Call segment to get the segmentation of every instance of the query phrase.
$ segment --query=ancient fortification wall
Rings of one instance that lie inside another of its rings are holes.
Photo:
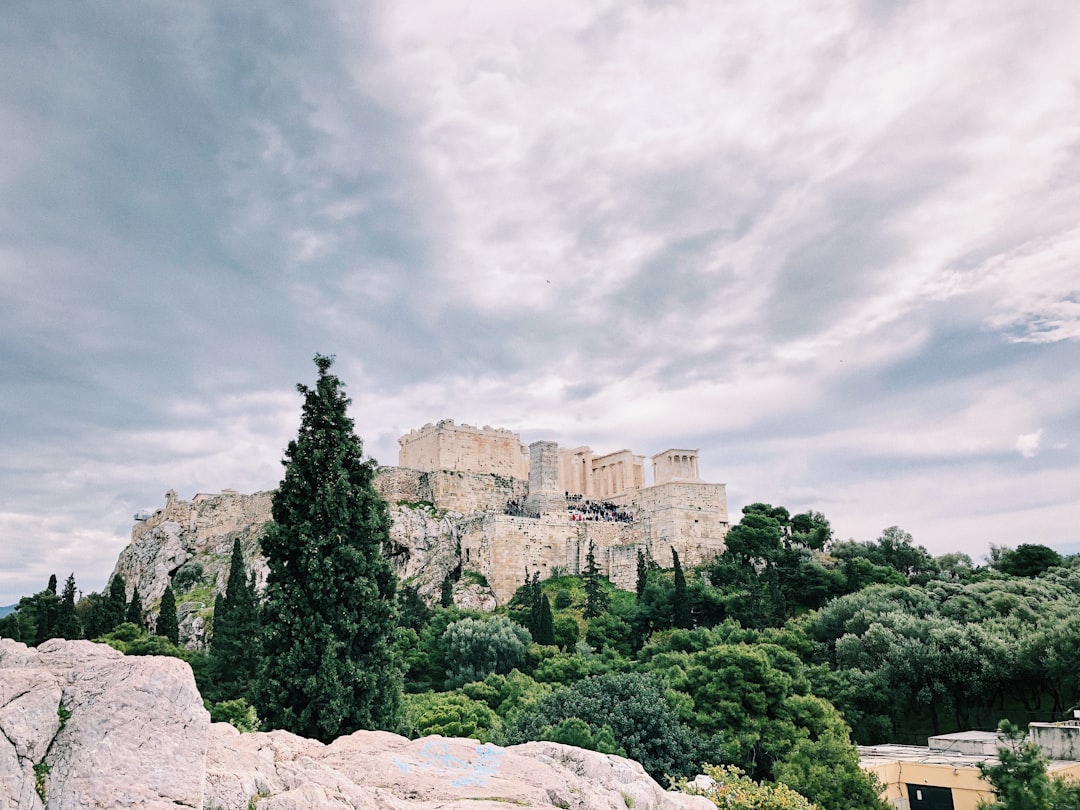
[[[525,480],[495,474],[454,471],[424,471],[399,467],[382,467],[374,480],[374,487],[389,504],[429,502],[446,511],[464,514],[489,511],[504,512],[509,501],[524,501],[529,488]]]
[[[528,456],[518,434],[508,430],[488,427],[478,428],[467,425],[457,425],[451,420],[442,420],[433,425],[429,424],[400,438],[399,466],[424,471],[452,471],[494,474],[527,480],[529,467]]]
[[[590,542],[594,549],[594,556],[600,569],[620,588],[634,589],[636,578],[637,549],[642,545],[641,528],[632,524],[607,522],[571,521],[562,516],[551,515],[535,518],[490,514],[463,531],[461,537],[462,568],[484,575],[500,604],[505,604],[524,582],[526,573],[540,572],[541,578],[551,576],[557,569],[563,573],[578,575],[585,569]]]

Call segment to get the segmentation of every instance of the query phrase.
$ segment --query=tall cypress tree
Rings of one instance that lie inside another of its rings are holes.
[[[137,584],[133,589],[132,599],[128,605],[125,616],[125,621],[134,624],[140,628],[144,628],[143,619],[143,609],[141,597],[138,590]]]
[[[106,599],[102,615],[101,634],[109,633],[125,620],[127,602],[126,601],[126,586],[124,580],[118,575],[114,575],[110,582],[109,593]]]
[[[227,698],[250,697],[250,688],[258,658],[252,654],[258,632],[257,605],[254,590],[254,581],[248,581],[239,538],[234,538],[229,574],[224,595],[215,601],[215,607],[211,648],[217,671],[217,684]]]
[[[674,574],[673,615],[673,623],[676,628],[689,629],[692,625],[690,608],[685,577],[677,551],[672,547]]]
[[[262,615],[262,657],[255,691],[256,705],[267,726],[326,741],[359,729],[393,728],[399,710],[401,675],[394,659],[392,642],[395,626],[395,577],[381,550],[390,537],[387,506],[372,486],[376,463],[362,458],[362,444],[346,411],[349,401],[338,378],[330,373],[331,357],[315,356],[318,378],[315,387],[297,386],[304,399],[300,430],[284,454],[285,476],[272,501],[273,519],[261,541],[269,569]]]
[[[600,579],[600,570],[595,558],[593,543],[590,541],[589,549],[586,560],[586,569],[584,574],[586,597],[586,605],[583,614],[586,619],[600,616],[607,611],[608,605],[607,593],[603,590]]]
[[[171,585],[167,585],[160,601],[159,612],[155,628],[155,634],[166,638],[174,644],[179,644],[178,633],[178,621],[176,601]]]
[[[56,627],[60,600],[56,593],[57,581],[55,575],[51,575],[46,589],[31,597],[35,607],[34,617],[36,629],[35,644],[39,644],[44,641],[57,636]]]
[[[643,598],[647,585],[649,568],[647,557],[642,549],[638,549],[637,554],[636,585],[635,589],[636,597],[639,601]]]
[[[82,632],[81,624],[76,611],[75,601],[76,587],[73,573],[67,578],[59,606],[56,628],[56,634],[59,638],[70,639],[76,639],[81,638]]]

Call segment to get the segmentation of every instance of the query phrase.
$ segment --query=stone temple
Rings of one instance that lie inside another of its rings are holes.
[[[639,550],[663,567],[671,567],[673,548],[684,565],[694,565],[721,553],[729,526],[725,485],[700,481],[697,449],[670,449],[652,456],[652,485],[645,486],[645,458],[624,450],[596,456],[589,447],[559,448],[554,442],[538,441],[525,448],[517,434],[505,429],[459,425],[448,419],[414,430],[399,439],[399,466],[381,468],[375,486],[391,504],[429,502],[437,509],[467,516],[458,523],[461,567],[485,577],[499,604],[508,601],[527,575],[538,571],[542,579],[557,573],[581,574],[591,545],[600,570],[621,588],[634,589]]]

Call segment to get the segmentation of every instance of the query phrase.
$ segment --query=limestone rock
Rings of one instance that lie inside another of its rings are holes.
[[[504,748],[467,739],[453,739],[434,736],[413,740],[383,732],[357,732],[325,746],[280,732],[241,735],[233,729],[214,724],[207,759],[207,803],[229,810],[242,810],[253,797],[259,810],[368,808],[473,810],[511,805],[586,810],[714,810],[708,800],[665,791],[634,761],[553,743],[532,743]]]
[[[125,581],[128,600],[136,586],[146,608],[144,624],[151,628],[156,621],[159,601],[167,585],[172,584],[177,603],[180,640],[185,646],[197,649],[206,645],[207,620],[212,614],[215,595],[225,589],[234,539],[239,538],[247,572],[255,574],[257,589],[265,584],[268,568],[261,554],[259,540],[271,516],[272,492],[244,495],[229,491],[216,495],[198,495],[190,502],[178,499],[172,490],[166,496],[166,506],[133,526],[131,542],[121,553],[113,572]]]
[[[226,724],[210,724],[187,664],[174,658],[124,656],[105,645],[53,639],[33,649],[6,639],[0,646],[0,808],[43,809],[35,779],[39,776],[50,810],[102,807],[245,810],[253,803],[260,810],[406,810],[504,810],[507,805],[586,810],[712,810],[707,799],[663,791],[635,761],[540,741],[504,748],[467,739],[433,737],[411,740],[385,732],[360,731],[326,745],[281,731],[242,734]]]
[[[188,665],[178,659],[157,657],[129,658],[106,646],[88,642],[53,639],[32,650],[8,639],[0,643],[0,721],[5,739],[0,741],[0,759],[6,779],[0,780],[0,807],[42,807],[35,780],[39,774],[49,809],[120,806],[136,808],[202,808],[205,757],[209,720]]]
[[[390,547],[387,557],[399,579],[417,589],[428,604],[433,604],[439,600],[442,581],[460,567],[458,525],[459,514],[453,513],[440,513],[429,507],[398,505],[391,508]]]

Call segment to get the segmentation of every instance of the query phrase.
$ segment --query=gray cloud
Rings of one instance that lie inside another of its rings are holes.
[[[315,352],[336,353],[368,451],[392,463],[398,434],[438,418],[516,428],[526,437],[652,454],[672,445],[700,446],[706,476],[728,482],[732,508],[760,499],[825,511],[842,535],[867,539],[897,523],[939,553],[959,548],[979,556],[990,542],[1068,542],[1076,511],[1080,315],[1077,151],[1080,11],[1072,3],[841,4],[825,10],[725,6],[693,0],[626,7],[566,1],[542,8],[489,3],[468,16],[439,7],[227,3],[179,10],[131,4],[19,7],[0,21],[6,82],[0,93],[0,403],[0,605],[73,570],[83,590],[101,588],[138,508],[159,505],[165,490],[268,489],[280,478],[280,456],[299,419],[294,383],[312,379]],[[1018,453],[1018,437],[1040,435],[1036,453]]]

